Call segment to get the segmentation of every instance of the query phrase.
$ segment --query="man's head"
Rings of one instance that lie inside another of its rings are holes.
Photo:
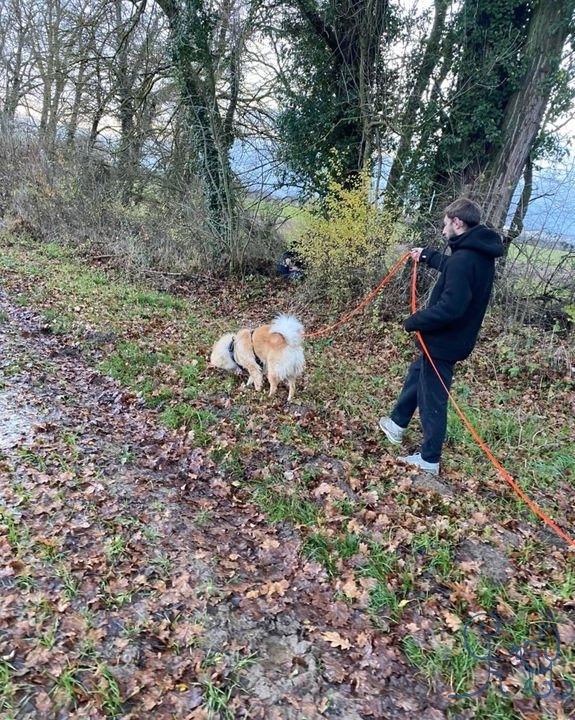
[[[445,210],[443,225],[443,235],[448,240],[462,234],[471,228],[479,224],[481,219],[481,209],[479,205],[470,199],[464,198],[460,198],[449,205]]]

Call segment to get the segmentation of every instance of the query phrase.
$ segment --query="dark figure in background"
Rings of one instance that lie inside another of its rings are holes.
[[[451,251],[450,255],[427,248],[413,248],[410,252],[414,260],[423,262],[441,273],[432,291],[427,307],[414,313],[405,320],[404,327],[409,332],[419,331],[426,346],[440,378],[424,352],[410,365],[400,395],[389,417],[380,418],[379,426],[391,443],[401,444],[403,434],[418,407],[423,435],[420,453],[397,459],[437,476],[447,428],[448,391],[451,386],[455,363],[467,358],[473,350],[489,301],[495,273],[495,259],[504,253],[500,236],[494,231],[481,224],[481,208],[474,202],[463,197],[449,205],[444,212],[443,234]]]
[[[287,279],[297,279],[303,277],[304,268],[301,259],[292,251],[286,251],[279,260],[277,267],[279,275]]]

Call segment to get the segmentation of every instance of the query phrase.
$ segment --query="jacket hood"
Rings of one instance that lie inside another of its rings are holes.
[[[454,251],[461,249],[468,249],[473,250],[486,256],[494,258],[502,256],[504,252],[502,241],[498,233],[490,229],[483,225],[477,225],[464,233],[454,237],[449,240],[449,247]]]

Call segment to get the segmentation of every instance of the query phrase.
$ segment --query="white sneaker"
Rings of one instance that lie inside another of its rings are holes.
[[[379,427],[385,434],[388,440],[393,444],[401,444],[403,435],[406,429],[398,425],[389,417],[382,417],[379,421]]]
[[[417,467],[422,470],[433,475],[439,475],[439,462],[433,463],[426,461],[422,458],[420,453],[414,453],[416,454],[397,458],[397,460],[412,466]]]

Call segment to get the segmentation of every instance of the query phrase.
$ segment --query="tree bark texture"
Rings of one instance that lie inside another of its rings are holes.
[[[563,47],[572,29],[573,13],[575,9],[575,0],[540,0],[536,5],[529,27],[527,42],[525,73],[521,85],[511,98],[507,106],[503,121],[502,143],[498,151],[485,167],[477,189],[485,210],[485,215],[494,226],[501,228],[505,221],[515,189],[522,175],[534,142],[541,128],[552,89],[554,74],[560,69]]]
[[[421,120],[420,113],[424,105],[423,95],[430,82],[434,69],[441,59],[441,45],[444,32],[447,10],[450,4],[450,0],[434,0],[434,22],[425,46],[425,49],[400,121],[400,138],[388,178],[386,189],[386,203],[391,207],[399,205],[404,201],[410,180],[409,175],[406,171],[413,153],[412,148],[413,139],[415,132],[422,132],[418,125]]]

